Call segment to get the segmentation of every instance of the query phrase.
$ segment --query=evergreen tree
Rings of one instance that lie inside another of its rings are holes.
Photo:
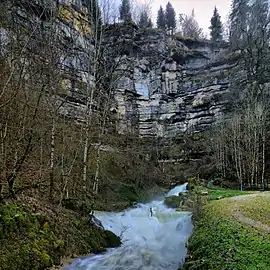
[[[166,25],[168,29],[169,30],[173,33],[176,27],[176,14],[174,9],[171,3],[169,1],[166,6],[166,11],[165,15],[166,21]]]
[[[230,23],[230,41],[233,49],[235,49],[241,47],[243,43],[247,29],[247,24],[249,9],[249,0],[233,0],[231,9],[230,18],[229,17]]]
[[[122,3],[119,8],[120,15],[120,19],[124,21],[124,22],[128,22],[126,21],[131,20],[131,11],[130,0],[122,0]]]
[[[213,15],[211,19],[211,26],[208,28],[212,31],[210,33],[212,41],[215,42],[222,40],[222,25],[221,18],[216,7],[215,7]]]
[[[249,17],[248,24],[249,25],[248,29],[254,32],[257,32],[254,34],[260,35],[263,33],[260,33],[263,28],[268,28],[267,25],[269,25],[269,18],[270,20],[269,11],[269,7],[268,0],[255,0],[252,6],[251,7],[251,11],[252,11]]]
[[[144,28],[148,27],[148,24],[149,20],[148,15],[146,10],[143,10],[140,14],[139,27]]]
[[[148,22],[148,26],[147,27],[149,28],[153,28],[153,24],[151,18],[149,18]]]
[[[245,42],[242,46],[246,49],[241,51],[243,55],[246,60],[246,65],[250,67],[250,71],[249,78],[254,77],[253,81],[259,82],[262,84],[266,82],[270,76],[270,50],[269,46],[270,42],[270,29],[269,31],[270,14],[268,0],[254,0],[252,5],[250,14],[248,18],[248,25],[246,38]]]
[[[157,27],[161,29],[165,29],[166,28],[166,24],[165,13],[161,5],[159,11],[158,9],[157,23]]]

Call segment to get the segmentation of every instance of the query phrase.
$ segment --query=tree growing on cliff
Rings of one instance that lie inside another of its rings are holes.
[[[242,38],[235,48],[239,50],[238,73],[242,77],[236,80],[232,77],[230,91],[231,96],[229,102],[233,105],[231,109],[232,110],[229,121],[224,120],[225,124],[225,131],[223,128],[223,134],[218,135],[219,139],[222,138],[219,148],[217,152],[221,154],[223,164],[222,169],[226,178],[237,179],[240,185],[245,184],[265,187],[266,179],[265,175],[267,155],[267,142],[269,139],[269,111],[268,107],[269,101],[269,87],[267,83],[270,77],[269,57],[270,53],[269,45],[270,39],[270,33],[269,29],[270,23],[269,8],[266,0],[255,0],[251,6],[252,12],[247,16],[245,28],[239,29],[241,32],[239,37]]]
[[[171,3],[169,1],[166,6],[165,18],[166,22],[167,29],[173,34],[173,33],[176,28],[176,14],[174,9]]]
[[[213,15],[211,19],[211,26],[209,27],[210,31],[211,39],[215,44],[218,41],[222,40],[222,25],[221,18],[216,7],[215,6]]]
[[[101,13],[99,5],[97,1],[98,0],[85,0],[83,3],[86,7],[88,11],[88,15],[89,21],[94,28],[100,31],[102,24]]]
[[[131,9],[130,0],[122,0],[122,2],[119,8],[120,15],[120,19],[124,21],[124,22],[128,22],[126,21],[131,20]]]
[[[148,27],[149,21],[148,15],[146,11],[147,10],[143,10],[143,12],[142,10],[140,14],[139,27],[144,28]]]
[[[153,24],[151,18],[149,18],[148,22],[148,26],[147,27],[149,28],[153,28]]]
[[[248,82],[250,83],[263,84],[269,81],[270,75],[269,62],[270,49],[269,51],[270,33],[270,16],[268,2],[267,0],[256,0],[251,7],[252,11],[248,17],[247,23],[248,27],[242,34],[246,37],[242,42],[241,52],[241,56],[243,63],[243,68],[247,73]],[[254,92],[252,99],[257,98],[261,91],[257,91],[259,92]],[[248,88],[251,90],[252,88]]]
[[[191,15],[182,14],[181,13],[179,17],[181,30],[183,36],[195,39],[199,39],[203,38],[203,32],[202,28],[200,28],[198,23],[195,18],[195,13],[193,9]]]
[[[247,30],[248,19],[250,7],[249,6],[249,0],[233,0],[231,8],[231,11],[229,19],[230,23],[230,42],[233,49],[236,49],[242,46],[245,36],[245,34]]]
[[[159,11],[158,9],[157,23],[157,27],[161,29],[166,29],[166,22],[165,13],[162,6],[161,5]]]

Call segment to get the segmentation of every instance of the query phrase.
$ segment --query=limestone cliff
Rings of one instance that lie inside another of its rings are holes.
[[[210,42],[206,41],[196,41],[175,36],[171,37],[166,35],[162,32],[155,29],[136,32],[135,37],[130,36],[134,41],[135,52],[128,56],[134,65],[128,75],[122,77],[115,90],[115,98],[118,103],[118,110],[120,121],[119,132],[131,131],[135,122],[138,130],[141,136],[151,136],[172,137],[179,133],[191,128],[194,132],[204,130],[219,118],[226,102],[223,95],[228,91],[229,83],[228,75],[233,66],[235,65],[233,61],[226,60],[226,44],[221,44],[218,48],[214,48]],[[128,69],[128,66],[123,66],[122,69]]]
[[[103,45],[109,48],[110,54],[106,53],[108,63],[116,62],[121,57],[119,64],[116,70],[119,78],[110,86],[113,90],[113,100],[110,112],[117,114],[116,128],[120,134],[130,132],[143,136],[173,137],[178,133],[191,129],[195,131],[204,130],[220,117],[226,101],[222,97],[228,90],[229,83],[228,74],[235,64],[226,60],[227,48],[225,43],[214,48],[209,41],[197,41],[176,36],[169,36],[157,29],[139,29],[134,25],[111,25],[110,30],[105,33]],[[54,24],[65,48],[68,48],[62,58],[61,65],[62,71],[61,94],[53,97],[59,104],[63,101],[64,105],[59,107],[60,113],[83,122],[86,108],[86,84],[94,84],[91,71],[89,67],[89,57],[93,49],[92,30],[88,20],[87,8],[82,0],[51,0],[49,8],[44,6],[44,2],[37,0],[33,1],[17,0],[12,10],[13,22],[24,25],[28,22],[35,22],[46,28],[47,23],[45,16],[56,12]],[[8,35],[5,28],[1,28],[1,36],[4,41],[8,40]],[[119,44],[125,44],[125,49],[117,51],[118,55],[113,52],[119,49]]]

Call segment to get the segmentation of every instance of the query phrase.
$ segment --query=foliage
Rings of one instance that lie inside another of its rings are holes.
[[[270,18],[268,1],[262,0],[253,1],[250,8],[247,1],[233,1],[231,20],[231,29],[232,33],[231,40],[233,50],[238,49],[239,54],[237,72],[242,79],[231,79],[230,93],[227,97],[228,101],[227,109],[230,113],[228,118],[218,123],[216,135],[213,140],[215,148],[216,160],[216,167],[224,179],[237,179],[239,184],[261,187],[266,187],[268,183],[267,170],[268,149],[269,123],[269,112],[268,108],[269,98],[269,86],[267,83],[269,80],[269,47],[270,35],[269,26]]]
[[[102,230],[89,224],[89,217],[77,219],[72,212],[72,216],[59,215],[54,217],[41,215],[37,213],[35,214],[15,204],[0,205],[0,243],[1,247],[0,254],[0,261],[1,269],[6,270],[12,270],[23,269],[27,270],[38,269],[46,269],[51,266],[60,264],[61,257],[73,254],[84,254],[95,253],[103,251],[108,247],[115,247],[121,244],[120,238],[111,232]],[[63,222],[57,220],[58,224],[55,219],[59,219]]]
[[[105,234],[105,238],[108,246],[110,246],[112,248],[119,247],[121,245],[121,241],[120,238],[110,231],[109,230],[105,230],[104,232]]]
[[[208,201],[209,200],[208,191],[202,184],[202,179],[189,178],[188,181],[188,196],[184,206],[182,210],[188,210],[192,212],[192,219],[196,221],[198,217],[201,216],[203,207]]]
[[[215,7],[213,15],[211,19],[211,26],[209,27],[211,31],[210,33],[212,41],[215,42],[222,40],[222,27],[221,18],[218,12],[217,7]]]
[[[1,269],[5,270],[10,269],[10,270],[14,269],[46,269],[54,264],[60,264],[60,259],[64,254],[65,243],[60,239],[58,239],[53,231],[48,227],[48,223],[39,217],[34,215],[20,207],[11,203],[0,208],[0,245],[1,243],[0,259]]]
[[[177,208],[180,207],[181,202],[183,202],[183,198],[180,196],[168,196],[170,197],[166,197],[164,201],[165,202],[163,203],[169,207],[173,208]]]
[[[149,19],[151,22],[151,20],[148,16],[148,14],[146,10],[142,10],[140,14],[139,27],[144,28],[149,27]]]
[[[153,28],[153,23],[150,17],[148,20],[147,27],[149,28]]]
[[[89,21],[90,21],[92,26],[94,26],[95,31],[100,31],[102,26],[101,12],[100,9],[99,4],[97,0],[84,0],[83,2],[86,7],[88,11]]]
[[[165,17],[167,29],[173,33],[176,27],[176,14],[174,9],[171,3],[169,1],[166,6]]]
[[[243,45],[244,35],[245,30],[246,32],[247,26],[247,22],[249,9],[249,5],[248,4],[249,0],[233,0],[232,5],[230,16],[230,41],[233,48],[233,49],[241,47]]]
[[[182,35],[185,37],[188,37],[194,39],[203,39],[204,36],[203,35],[202,28],[200,28],[198,23],[195,18],[195,15],[194,10],[193,10],[191,15],[186,15],[180,14],[180,23]]]
[[[166,27],[166,22],[165,13],[162,6],[161,5],[159,11],[158,9],[157,22],[157,27],[161,29],[165,29]]]
[[[130,0],[122,0],[122,2],[119,8],[120,15],[120,19],[124,21],[125,22],[129,21],[130,19],[131,21],[131,11]]]
[[[183,269],[203,269],[215,270],[236,269],[240,270],[251,269],[267,269],[270,263],[270,259],[269,255],[270,249],[269,243],[270,237],[268,234],[263,235],[252,229],[246,228],[231,218],[226,216],[223,211],[229,205],[226,205],[226,201],[214,201],[205,206],[203,213],[198,222],[196,223],[194,232],[189,240],[188,247],[191,257],[184,266]]]

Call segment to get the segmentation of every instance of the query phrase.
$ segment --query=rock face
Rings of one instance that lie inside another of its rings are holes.
[[[223,95],[228,91],[229,83],[228,74],[235,64],[224,61],[226,53],[226,44],[216,49],[212,49],[212,44],[206,41],[202,42],[167,36],[163,33],[157,30],[146,30],[143,32],[138,32],[135,36],[136,44],[140,50],[136,54],[128,57],[133,60],[134,66],[132,70],[128,75],[122,77],[115,90],[115,98],[118,104],[118,110],[120,122],[118,129],[120,133],[131,132],[135,122],[139,135],[146,136],[173,137],[179,132],[183,132],[190,128],[193,131],[201,131],[206,129],[219,118],[223,110],[225,101]],[[127,66],[123,66],[122,69],[127,69]]]
[[[221,44],[215,49],[209,41],[196,41],[178,36],[169,36],[157,29],[139,29],[134,25],[127,28],[124,24],[119,32],[119,25],[112,25],[110,31],[104,35],[104,46],[109,46],[112,54],[107,56],[107,62],[117,62],[120,57],[121,59],[117,68],[118,80],[111,85],[114,95],[110,113],[117,113],[116,130],[120,133],[132,132],[142,136],[165,137],[174,137],[177,133],[191,130],[195,132],[205,130],[220,117],[226,102],[222,96],[228,91],[229,82],[228,74],[235,64],[225,60],[227,44]],[[87,9],[82,0],[50,0],[51,8],[58,12],[54,23],[65,44],[69,48],[61,63],[64,75],[61,84],[63,94],[54,96],[53,100],[64,106],[59,106],[59,113],[83,123],[87,106],[87,84],[95,87],[94,77],[88,63],[93,49],[93,44],[91,40],[92,30],[88,21]],[[47,23],[37,11],[42,10],[42,1],[38,0],[33,1],[23,0],[20,5],[16,6],[13,16],[17,18],[17,23],[23,23],[28,20],[42,23],[43,27]],[[119,43],[129,44],[115,56]],[[1,34],[5,42],[8,38],[5,28],[0,28]],[[31,10],[36,12],[30,14],[29,3],[33,6]]]

